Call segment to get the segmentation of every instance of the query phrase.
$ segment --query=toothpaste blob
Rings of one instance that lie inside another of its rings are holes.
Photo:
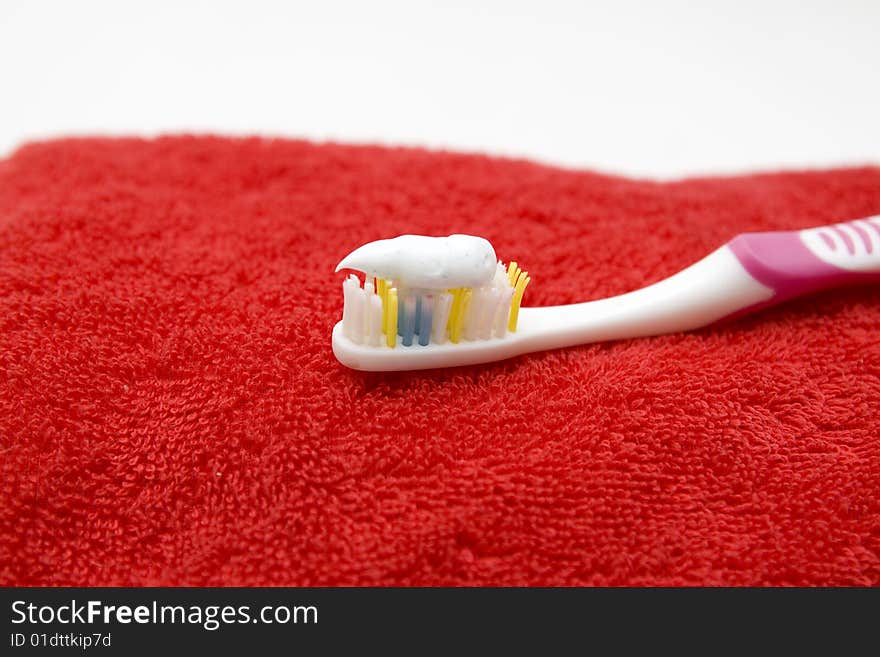
[[[475,236],[457,234],[444,237],[433,237],[417,235],[403,235],[395,238],[375,241],[364,245],[353,251],[340,262],[335,271],[350,269],[363,272],[369,277],[394,280],[409,288],[432,290],[444,290],[454,288],[478,288],[490,283],[496,271],[497,261],[494,249],[486,239]]]

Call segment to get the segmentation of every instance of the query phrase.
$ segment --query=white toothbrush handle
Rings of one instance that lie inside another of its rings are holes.
[[[773,290],[754,279],[745,269],[729,247],[725,245],[697,263],[670,277],[647,287],[622,295],[590,302],[560,306],[521,308],[517,336],[528,344],[528,351],[537,351],[602,341],[640,337],[687,331],[706,326],[745,308],[770,300],[773,296]]]
[[[621,296],[574,305],[521,309],[517,335],[526,351],[536,351],[599,341],[650,336],[698,329],[729,317],[750,312],[821,289],[851,284],[880,282],[880,216],[846,223],[799,231],[742,234],[697,263],[658,283]]]

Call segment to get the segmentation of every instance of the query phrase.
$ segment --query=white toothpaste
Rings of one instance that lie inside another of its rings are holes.
[[[492,280],[497,268],[497,261],[494,249],[486,239],[474,236],[457,234],[444,237],[432,237],[417,235],[403,235],[395,238],[375,241],[359,247],[340,262],[335,271],[350,269],[363,272],[368,276],[397,281],[400,285],[415,289],[438,290],[462,287],[477,288],[489,284]]]

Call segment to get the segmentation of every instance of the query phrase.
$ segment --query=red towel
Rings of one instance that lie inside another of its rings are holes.
[[[329,332],[341,314],[341,276],[332,272],[340,257],[363,242],[407,232],[440,235],[461,231],[487,237],[503,260],[517,260],[532,276],[525,305],[567,304],[621,293],[673,274],[742,231],[802,228],[880,213],[880,169],[874,167],[654,183],[472,155],[256,139],[166,138],[155,140],[72,140],[28,145],[0,164],[0,582],[18,585],[659,585],[697,584],[878,585],[880,572],[880,289],[832,291],[701,332],[575,348],[477,367],[390,375],[357,373],[335,362]]]

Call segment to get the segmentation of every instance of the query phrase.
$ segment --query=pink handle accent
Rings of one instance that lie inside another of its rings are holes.
[[[729,242],[728,246],[751,276],[776,292],[773,298],[761,306],[774,304],[798,296],[821,290],[839,286],[880,282],[880,271],[874,272],[854,271],[840,268],[822,260],[809,249],[797,231],[781,232],[749,233],[740,235]]]

